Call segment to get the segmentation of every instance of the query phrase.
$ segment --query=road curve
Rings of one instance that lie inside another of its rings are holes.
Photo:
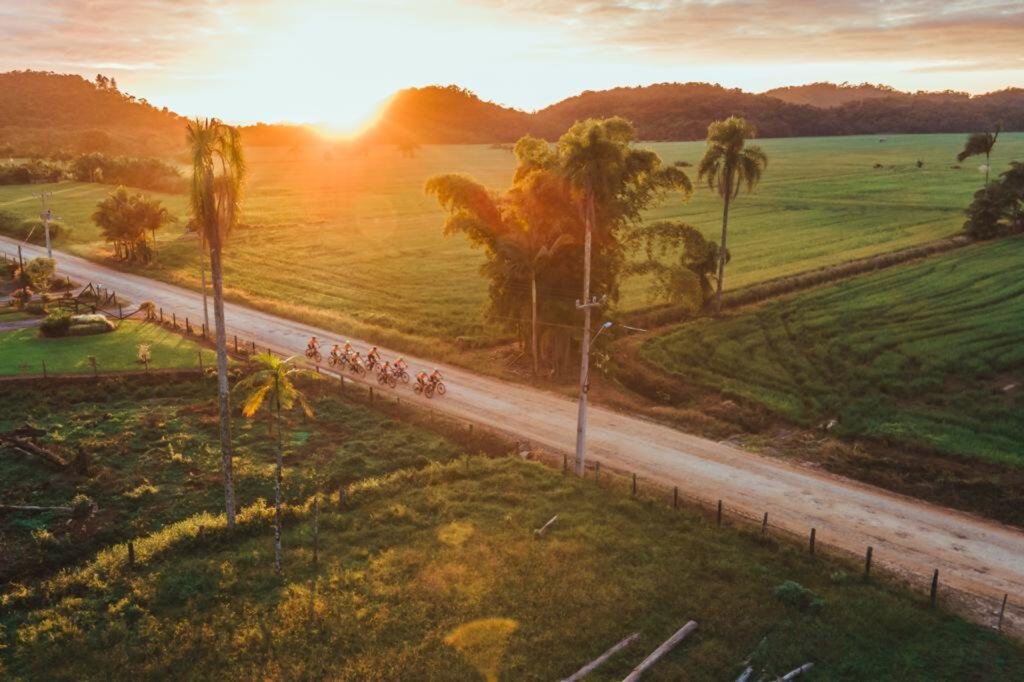
[[[688,496],[712,505],[721,498],[728,508],[757,519],[767,511],[772,525],[803,536],[815,527],[818,540],[859,555],[873,545],[875,561],[924,583],[939,568],[942,584],[984,599],[986,609],[1009,594],[1008,625],[1019,631],[1024,597],[1024,533],[1003,525],[919,501],[806,467],[744,451],[732,446],[694,436],[639,418],[592,405],[589,415],[589,457],[634,473],[642,478],[677,487]],[[577,403],[554,393],[478,375],[458,367],[438,365],[446,377],[449,394],[430,403],[433,409],[507,432],[551,450],[573,452]],[[203,310],[199,293],[119,271],[74,256],[56,252],[59,272],[77,281],[98,283],[133,301],[152,300],[166,312],[200,321]],[[225,307],[229,334],[287,354],[301,354],[311,334],[326,340],[338,337],[331,332],[231,303]],[[18,243],[0,236],[0,251],[15,254]],[[412,370],[436,364],[406,355]],[[44,254],[43,248],[22,245],[26,259]],[[385,358],[396,355],[382,348]],[[398,389],[413,397],[407,386]]]

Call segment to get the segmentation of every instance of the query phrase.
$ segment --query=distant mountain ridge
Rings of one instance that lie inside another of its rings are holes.
[[[486,102],[467,90],[453,86],[404,89],[395,95],[367,136],[374,141],[395,143],[408,138],[422,144],[477,143],[509,143],[527,133],[553,140],[576,120],[620,115],[634,122],[642,140],[663,141],[704,139],[709,122],[736,114],[753,121],[761,137],[821,136],[863,134],[972,132],[1000,122],[1005,130],[1024,130],[1024,89],[1013,88],[977,96],[952,91],[908,93],[881,86],[864,85],[852,86],[821,83],[777,89],[759,95],[708,83],[667,83],[636,87],[621,87],[600,91],[586,91],[533,113]]]
[[[709,122],[733,115],[742,115],[755,124],[761,137],[778,137],[903,133],[974,132],[1000,122],[1005,130],[1024,130],[1024,89],[1009,89],[977,96],[956,92],[901,92],[885,86],[819,83],[774,89],[760,95],[707,83],[666,83],[583,92],[533,113],[486,101],[458,85],[402,89],[388,102],[378,119],[362,137],[363,142],[403,145],[432,144],[509,144],[527,134],[554,140],[577,120],[620,115],[634,122],[642,139],[660,141],[704,139]],[[184,117],[119,91],[115,82],[100,76],[93,82],[76,75],[21,71],[0,73],[0,156],[67,157],[96,150],[107,154],[177,156],[184,154]],[[323,142],[311,127],[273,124],[243,126],[243,138],[248,146],[304,146]]]

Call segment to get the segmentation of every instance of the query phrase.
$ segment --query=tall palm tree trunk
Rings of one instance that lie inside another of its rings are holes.
[[[531,318],[532,330],[531,348],[533,369],[533,373],[536,378],[539,371],[538,367],[539,357],[538,334],[537,291],[536,273],[531,271]]]
[[[586,197],[583,288],[584,322],[581,343],[581,369],[576,448],[575,474],[582,477],[586,468],[584,463],[586,439],[588,391],[591,316],[590,295],[591,256],[592,246],[592,231],[595,220],[595,199],[592,190],[588,190]]]
[[[283,463],[283,440],[281,416],[280,390],[279,377],[275,375],[276,428],[277,432],[277,440],[275,470],[275,525],[274,532],[275,554],[275,572],[280,575],[282,568],[282,546],[281,537],[282,533],[281,500],[282,496],[281,491]]]
[[[210,245],[211,277],[213,286],[214,314],[216,325],[216,345],[218,384],[218,398],[222,463],[225,492],[225,499],[228,527],[233,528],[235,524],[235,500],[233,483],[230,414],[230,390],[228,380],[228,365],[223,294],[223,279],[220,237],[219,232],[215,228],[210,235]]]
[[[725,194],[724,202],[720,248],[717,280],[715,308],[716,312],[721,312],[722,304],[722,298],[724,283],[724,272],[727,256],[727,249],[726,245],[729,210],[730,206],[731,192]]]
[[[204,319],[206,329],[210,330],[210,324],[208,308],[208,300],[206,272],[206,265],[205,240],[200,232],[200,259],[201,281],[203,305]]]

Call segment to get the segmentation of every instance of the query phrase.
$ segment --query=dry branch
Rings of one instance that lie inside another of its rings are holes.
[[[638,665],[633,670],[622,682],[637,682],[643,674],[665,655],[668,653],[693,631],[697,629],[698,625],[695,621],[689,621]]]
[[[640,636],[639,631],[628,636],[607,650],[597,658],[580,669],[569,677],[565,678],[562,682],[577,682],[595,670],[602,665],[610,658],[619,651],[628,646]]]
[[[792,680],[799,676],[799,675],[812,669],[814,664],[809,662],[790,672],[785,675],[779,679],[784,682]]]
[[[536,537],[542,536],[557,519],[558,515],[556,514],[545,524],[540,528],[534,531]]]
[[[49,450],[38,445],[27,439],[11,435],[1,435],[0,442],[5,443],[14,450],[24,455],[34,455],[43,459],[52,465],[62,469],[66,467],[68,463],[63,458]]]

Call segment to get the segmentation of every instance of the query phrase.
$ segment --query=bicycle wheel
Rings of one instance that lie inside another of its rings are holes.
[[[426,388],[424,389],[424,393],[427,398],[432,398],[435,392],[435,388],[433,384],[427,384]]]
[[[436,392],[440,395],[444,395],[446,392],[446,387],[444,383],[440,381],[439,381],[436,386]]]

